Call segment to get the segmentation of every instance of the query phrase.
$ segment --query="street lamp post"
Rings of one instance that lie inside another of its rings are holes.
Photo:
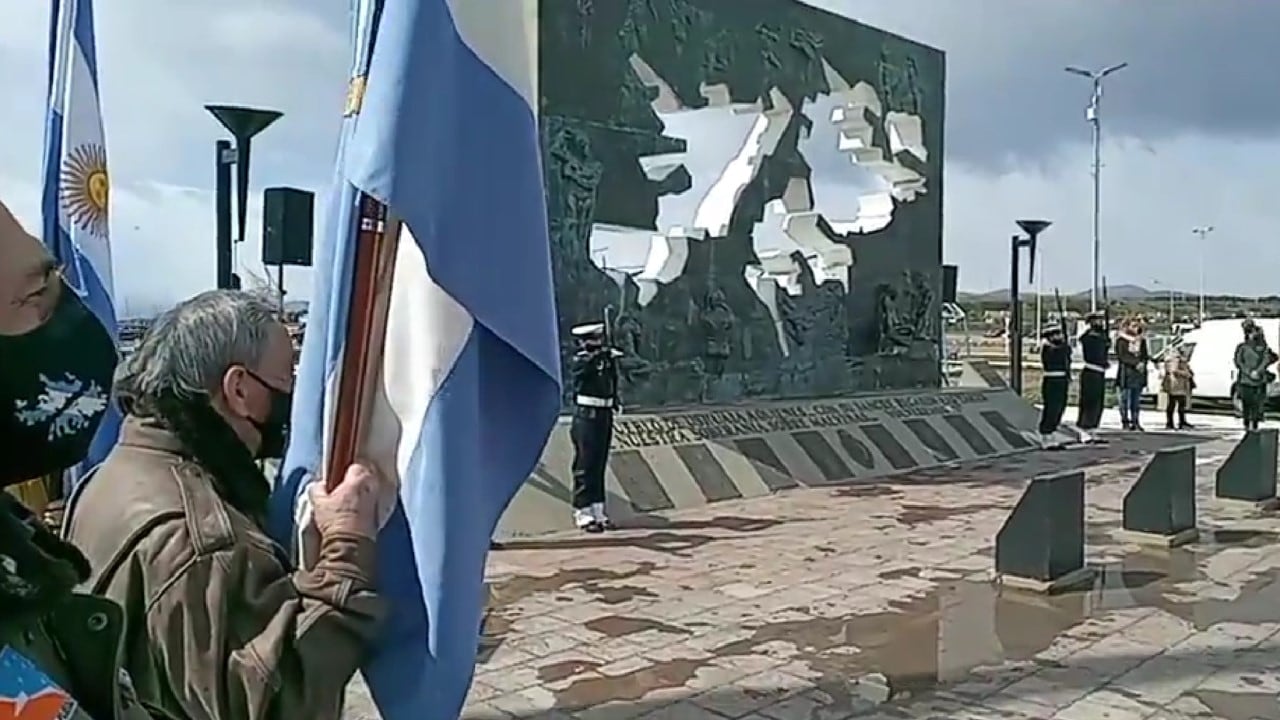
[[[1104,78],[1128,66],[1126,62],[1110,66],[1098,71],[1091,71],[1072,66],[1065,68],[1066,72],[1088,78],[1092,81],[1093,93],[1090,103],[1086,110],[1086,119],[1091,123],[1093,132],[1093,204],[1092,283],[1090,293],[1090,311],[1096,313],[1098,305],[1100,274],[1100,211],[1101,137],[1100,102],[1102,95]]]
[[[1199,262],[1199,306],[1198,311],[1200,323],[1203,324],[1206,318],[1205,289],[1205,275],[1207,251],[1207,244],[1206,239],[1208,235],[1214,231],[1214,227],[1211,225],[1197,227],[1192,229],[1193,234],[1197,235],[1200,243]]]
[[[1152,283],[1157,287],[1162,288],[1167,292],[1168,300],[1168,310],[1170,329],[1172,335],[1174,325],[1176,321],[1175,314],[1175,292],[1172,285],[1165,284],[1158,280],[1153,279]]]
[[[1040,338],[1043,328],[1043,313],[1042,308],[1044,264],[1040,255],[1041,248],[1038,245],[1032,252],[1037,256],[1031,259],[1031,267],[1037,270],[1034,272],[1036,283],[1036,295],[1035,310],[1036,314],[1035,331],[1035,337]]]
[[[206,105],[205,109],[212,114],[235,139],[235,148],[226,140],[216,141],[215,179],[216,248],[217,288],[240,288],[240,278],[234,271],[234,245],[245,241],[251,139],[282,116],[281,112],[228,105]],[[238,233],[233,238],[231,231],[231,168],[234,164],[236,171],[237,225]]]
[[[1022,333],[1023,325],[1020,292],[1020,255],[1023,248],[1028,250],[1030,261],[1030,276],[1035,274],[1035,263],[1037,252],[1037,241],[1039,234],[1052,223],[1044,220],[1020,220],[1015,223],[1025,232],[1026,236],[1013,235],[1011,241],[1010,325],[1008,333],[1010,341],[1009,345],[1010,359],[1010,387],[1021,396],[1023,390],[1022,367],[1023,363],[1022,350]]]

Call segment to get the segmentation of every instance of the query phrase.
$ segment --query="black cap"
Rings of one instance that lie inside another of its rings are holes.
[[[1055,336],[1062,335],[1063,333],[1062,328],[1055,325],[1043,330],[1041,334],[1041,338],[1049,338]]]

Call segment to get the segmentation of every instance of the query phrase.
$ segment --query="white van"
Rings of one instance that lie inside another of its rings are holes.
[[[1234,359],[1235,349],[1243,338],[1241,318],[1207,320],[1198,328],[1189,331],[1154,355],[1148,374],[1147,394],[1154,395],[1160,391],[1164,354],[1175,348],[1189,352],[1190,364],[1195,376],[1194,399],[1230,400],[1231,388],[1236,378]],[[1254,318],[1254,322],[1262,329],[1269,346],[1274,350],[1280,349],[1280,318]],[[1280,397],[1280,382],[1273,382],[1268,388],[1268,397],[1272,399]]]

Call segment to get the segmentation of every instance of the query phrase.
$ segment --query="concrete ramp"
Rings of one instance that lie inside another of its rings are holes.
[[[989,362],[985,360],[967,360],[961,363],[958,385],[965,388],[982,388],[1003,389],[1009,387],[1004,375]]]
[[[921,468],[1003,455],[1035,448],[1037,411],[1010,390],[990,388],[913,392],[651,414],[629,414],[618,417],[607,478],[608,507],[611,517],[622,524],[657,513],[727,500],[755,497],[794,488],[827,486],[888,476]],[[533,476],[520,491],[499,525],[497,539],[533,536],[572,529],[570,502],[572,448],[567,417],[561,419]]]

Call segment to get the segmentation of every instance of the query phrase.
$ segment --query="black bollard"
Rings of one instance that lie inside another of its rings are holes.
[[[1084,472],[1076,471],[1034,478],[997,535],[995,553],[996,571],[1004,585],[1044,593],[1052,593],[1075,587],[1090,579],[1091,574],[1084,561]]]
[[[1263,429],[1246,432],[1216,474],[1215,496],[1220,499],[1251,503],[1260,509],[1273,510],[1277,505],[1277,429]]]
[[[1139,543],[1173,547],[1194,541],[1198,536],[1196,512],[1196,452],[1193,446],[1158,451],[1142,470],[1137,480],[1125,495],[1123,510],[1123,538]]]

